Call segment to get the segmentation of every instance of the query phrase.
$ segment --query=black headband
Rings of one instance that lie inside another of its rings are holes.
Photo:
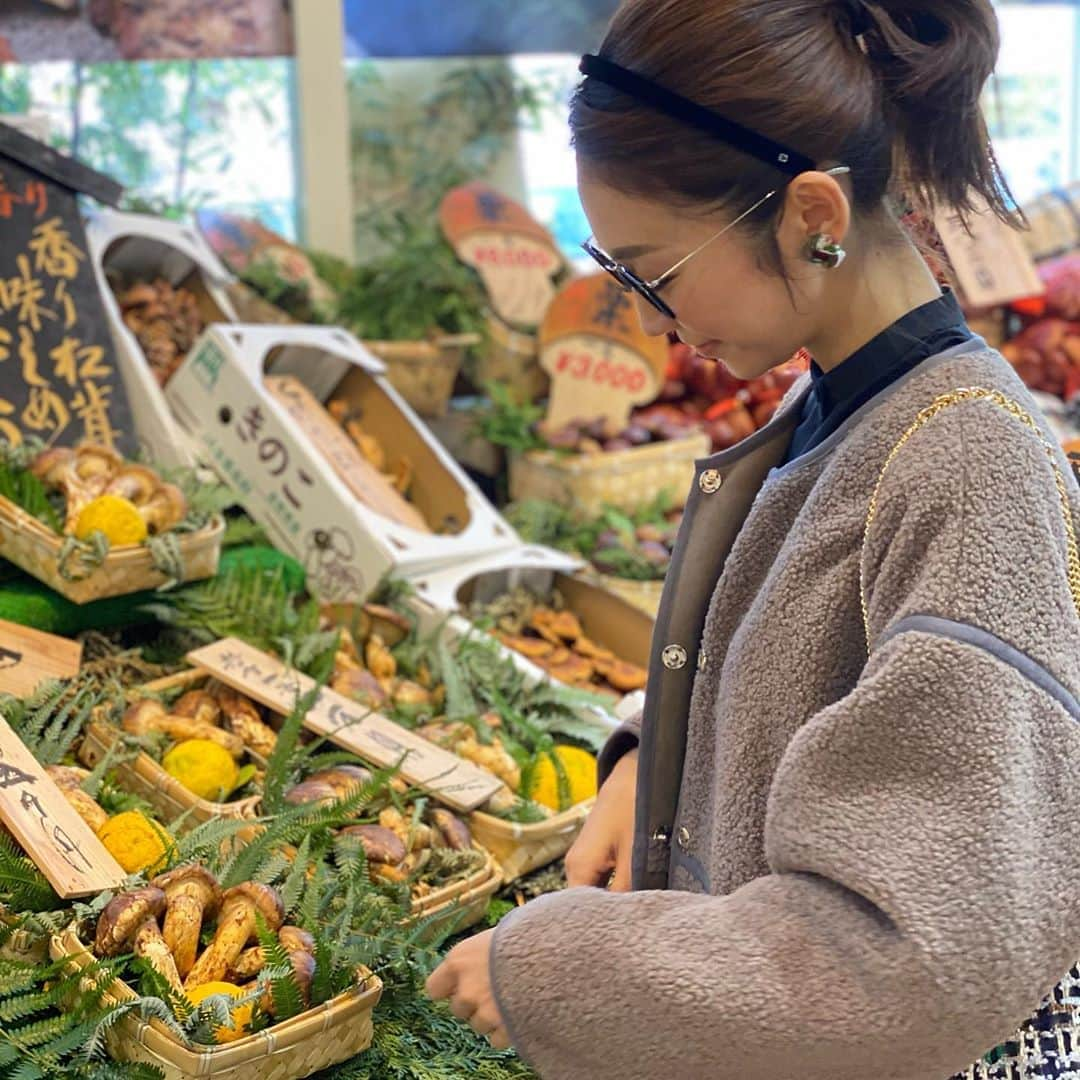
[[[620,91],[674,118],[708,133],[730,145],[792,176],[814,170],[817,165],[812,159],[722,116],[619,65],[596,55],[588,54],[582,58],[579,70],[583,74]]]

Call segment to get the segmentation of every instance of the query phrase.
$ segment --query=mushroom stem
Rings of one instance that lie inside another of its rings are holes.
[[[178,993],[183,993],[183,985],[173,955],[163,937],[154,918],[147,918],[135,933],[133,944],[133,951],[136,956],[146,959],[155,970],[168,981],[171,987]]]
[[[206,906],[204,891],[195,883],[180,886],[170,896],[163,929],[163,938],[175,958],[177,970],[185,977],[194,966],[203,916]]]

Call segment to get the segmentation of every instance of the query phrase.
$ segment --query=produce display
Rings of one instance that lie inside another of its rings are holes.
[[[1057,318],[1044,318],[1032,324],[1000,349],[1028,387],[1068,401],[1072,399],[1080,388],[1080,324]]]
[[[665,578],[682,518],[682,509],[669,509],[670,498],[665,493],[653,505],[637,511],[625,512],[609,506],[596,516],[546,500],[529,500],[510,505],[504,512],[507,519],[527,541],[561,549],[586,559],[601,573],[635,581],[661,581]]]
[[[135,282],[115,290],[124,323],[136,337],[158,383],[164,388],[206,327],[197,296],[187,288],[171,286],[166,280],[158,279],[152,282],[146,281]]]
[[[588,639],[577,615],[567,607],[557,591],[545,600],[526,587],[518,587],[488,604],[474,605],[471,615],[479,625],[488,626],[502,644],[530,660],[559,682],[569,686],[619,698],[645,687],[647,675],[646,669],[616,656],[614,652]]]
[[[726,450],[765,425],[772,417],[787,391],[809,368],[809,357],[804,352],[758,379],[747,382],[737,379],[721,363],[703,357],[690,347],[679,342],[671,346],[665,384],[656,404],[644,408],[636,416],[642,422],[658,423],[661,419],[676,425],[700,425],[710,437],[714,451]]]

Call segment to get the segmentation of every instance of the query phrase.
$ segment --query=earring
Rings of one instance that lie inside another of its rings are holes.
[[[838,268],[844,261],[847,253],[843,247],[827,234],[816,234],[807,241],[805,256],[809,262],[830,270]]]

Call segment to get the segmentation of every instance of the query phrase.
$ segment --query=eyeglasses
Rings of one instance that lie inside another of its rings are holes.
[[[674,310],[659,294],[659,290],[669,283],[680,270],[695,257],[742,222],[779,193],[782,188],[776,188],[768,193],[747,210],[653,281],[647,281],[595,244],[591,237],[582,244],[583,250],[614,279],[624,291],[636,293],[668,319],[677,319]],[[826,175],[835,176],[851,174],[848,166],[839,166],[824,171]]]

